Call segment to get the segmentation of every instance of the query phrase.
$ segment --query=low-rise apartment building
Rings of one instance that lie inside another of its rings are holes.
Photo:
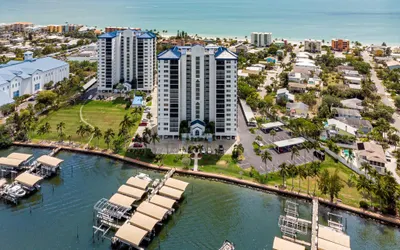
[[[332,50],[339,51],[348,51],[350,48],[350,41],[347,39],[332,39],[331,42],[331,46]]]
[[[305,51],[314,53],[321,52],[322,41],[318,40],[309,39],[305,39],[304,42],[304,49]]]

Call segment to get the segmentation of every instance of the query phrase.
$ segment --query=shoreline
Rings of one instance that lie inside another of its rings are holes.
[[[315,197],[302,193],[293,192],[291,191],[282,189],[272,186],[261,184],[254,182],[218,174],[203,172],[194,172],[194,171],[175,168],[175,172],[179,174],[203,178],[212,180],[219,181],[246,187],[247,188],[253,188],[258,190],[270,192],[279,195],[288,196],[310,201]],[[47,144],[17,142],[13,142],[13,146],[17,146],[41,148],[59,148],[61,150],[85,154],[88,154],[106,157],[124,162],[130,164],[134,164],[139,167],[146,168],[157,171],[167,171],[173,168],[169,167],[163,166],[160,167],[153,164],[144,162],[127,157],[121,155],[98,150],[92,150]],[[388,215],[384,215],[343,204],[339,203],[331,203],[330,201],[323,198],[317,197],[319,202],[324,205],[337,209],[339,209],[372,219],[398,227],[400,227],[400,217],[396,217]]]

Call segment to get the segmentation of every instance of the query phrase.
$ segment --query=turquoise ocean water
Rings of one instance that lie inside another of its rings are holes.
[[[166,30],[171,34],[175,34],[177,30],[184,30],[188,33],[211,36],[223,36],[240,37],[249,36],[250,32],[255,31],[272,32],[274,37],[285,38],[292,40],[310,38],[330,40],[335,37],[345,38],[370,43],[377,43],[400,44],[400,0],[251,0],[244,1],[234,0],[173,0],[169,1],[159,0],[26,0],[0,0],[0,22],[29,21],[40,24],[60,24],[65,22],[85,24],[102,28],[108,25],[139,27],[146,29]]]

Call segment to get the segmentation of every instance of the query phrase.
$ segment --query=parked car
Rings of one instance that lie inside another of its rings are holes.
[[[205,154],[206,152],[205,148],[203,147],[201,151],[202,154]]]
[[[260,141],[256,140],[255,142],[259,147],[263,147],[265,145]]]
[[[212,153],[212,151],[210,147],[207,149],[207,153],[210,154]]]
[[[137,142],[133,144],[133,147],[141,148],[144,146],[142,145],[144,144],[140,143]]]
[[[220,153],[224,153],[224,149],[223,145],[219,145],[219,151]]]

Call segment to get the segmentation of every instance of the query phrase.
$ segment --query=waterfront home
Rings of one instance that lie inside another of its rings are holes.
[[[342,100],[340,101],[342,105],[346,108],[361,110],[363,109],[362,102],[363,101],[357,98],[350,98],[352,99],[348,99]]]
[[[362,118],[360,112],[357,110],[353,109],[341,108],[334,107],[333,106],[332,111],[335,117],[355,118],[360,119]]]
[[[290,82],[289,81],[288,86],[289,91],[293,92],[304,93],[306,91],[307,85],[302,83],[294,82]]]
[[[293,102],[295,100],[295,96],[289,92],[289,90],[285,88],[281,88],[283,89],[279,89],[277,90],[276,99],[277,101],[282,100],[282,98],[286,101]]]
[[[357,128],[352,127],[344,123],[339,120],[335,119],[328,119],[327,122],[326,126],[325,126],[328,131],[330,136],[333,136],[338,134],[340,135],[353,136],[357,136]]]
[[[372,123],[371,125],[370,121],[356,118],[349,118],[341,117],[337,117],[336,119],[350,126],[358,129],[358,131],[364,134],[366,134],[372,131]]]
[[[386,62],[386,64],[389,69],[389,70],[400,69],[400,62],[396,60],[393,60]]]
[[[357,157],[358,158],[360,165],[363,161],[368,163],[376,169],[378,173],[383,174],[385,171],[386,161],[386,157],[382,146],[371,142],[360,142],[362,143],[357,143],[357,150],[358,148]]]
[[[286,105],[286,109],[288,114],[292,117],[301,117],[306,118],[308,114],[309,106],[301,102],[289,103],[289,101]]]

